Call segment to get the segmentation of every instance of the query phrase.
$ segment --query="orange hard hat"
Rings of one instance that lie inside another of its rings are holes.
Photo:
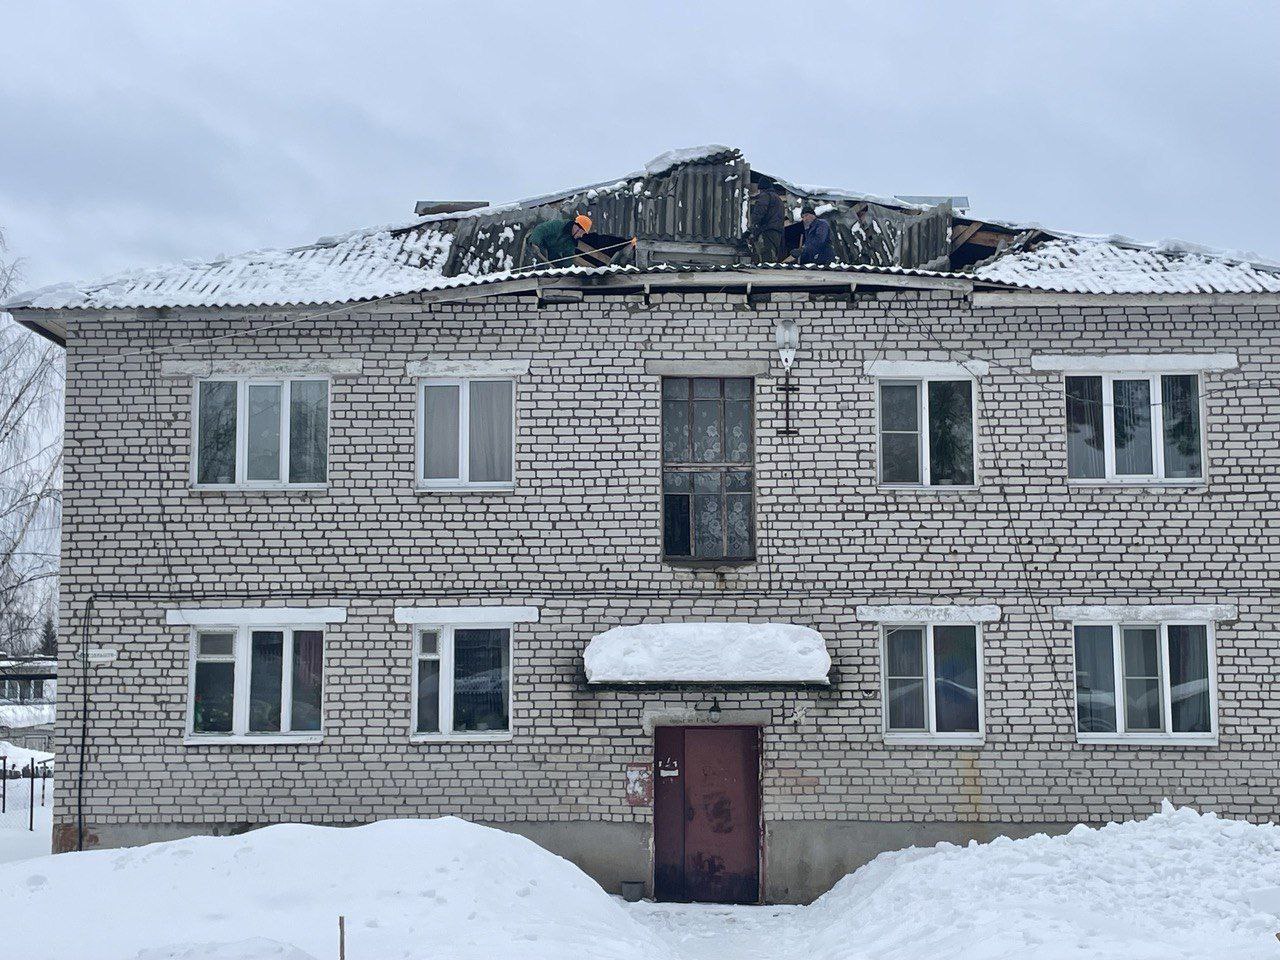
[[[584,214],[580,214],[575,217],[573,222],[581,228],[585,232],[590,232],[592,227],[592,221],[590,217]]]

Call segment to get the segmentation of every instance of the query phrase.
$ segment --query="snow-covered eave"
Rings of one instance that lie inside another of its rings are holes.
[[[695,688],[711,691],[726,690],[745,690],[756,689],[781,691],[819,689],[828,688],[834,683],[834,668],[825,678],[808,680],[761,680],[757,679],[737,680],[692,680],[670,679],[622,680],[586,680],[584,672],[582,681],[588,688],[605,690],[633,688],[659,691]]]

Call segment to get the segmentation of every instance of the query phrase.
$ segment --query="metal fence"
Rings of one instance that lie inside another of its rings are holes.
[[[6,757],[0,756],[0,761],[4,766],[4,775],[0,777],[0,830],[21,830],[34,831],[44,828],[51,815],[53,794],[52,761],[29,762],[20,767]]]

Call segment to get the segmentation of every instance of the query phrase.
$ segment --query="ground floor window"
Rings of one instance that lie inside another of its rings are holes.
[[[191,678],[189,731],[196,736],[290,734],[319,733],[322,729],[323,699],[323,631],[315,628],[279,627],[222,627],[198,629],[195,633]]]
[[[885,626],[883,638],[884,689],[884,724],[887,738],[972,741],[980,738],[983,732],[982,673],[979,627],[974,624],[904,624]]]
[[[1216,736],[1213,637],[1209,624],[1077,624],[1074,629],[1077,729],[1080,739],[1210,739]]]
[[[511,628],[507,626],[420,625],[416,629],[415,643],[413,728],[416,735],[439,735],[494,736],[507,734],[510,729],[511,683]]]

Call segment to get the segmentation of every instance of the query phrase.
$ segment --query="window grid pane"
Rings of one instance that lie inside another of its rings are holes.
[[[912,731],[919,732],[927,730],[926,713],[925,682],[924,631],[920,628],[892,628],[886,634],[887,727],[891,731]]]
[[[423,388],[423,478],[427,480],[446,480],[459,478],[460,417],[460,390],[457,384],[425,384]]]
[[[1158,732],[1163,730],[1163,711],[1160,670],[1160,644],[1158,627],[1125,627],[1121,630],[1126,732]]]
[[[283,633],[279,631],[254,631],[251,636],[251,652],[249,695],[249,731],[254,732],[280,732],[283,671]]]
[[[918,383],[880,383],[880,429],[881,481],[885,483],[921,483],[920,453],[919,392],[922,386]]]
[[[459,629],[453,630],[453,717],[452,730],[456,732],[481,732],[506,731],[509,727],[508,700],[509,648],[510,631],[506,629]]]
[[[974,483],[974,436],[972,382],[967,380],[955,381],[932,381],[928,383],[928,396],[930,483],[938,485],[970,485]]]
[[[1164,472],[1167,478],[1178,479],[1200,478],[1202,474],[1200,409],[1199,411],[1199,377],[1195,375],[1166,375],[1161,378],[1161,408],[1163,431]]]
[[[231,484],[236,482],[236,453],[237,381],[203,381],[198,386],[198,425],[197,482],[203,484]]]
[[[1078,731],[1082,733],[1114,733],[1117,729],[1113,635],[1113,627],[1084,625],[1075,627],[1075,649],[1077,720]]]
[[[324,483],[327,474],[328,420],[327,414],[328,382],[321,380],[309,381],[292,381],[290,385],[289,438],[289,483]]]
[[[1151,382],[1147,379],[1117,379],[1112,382],[1113,394],[1113,422],[1115,453],[1115,471],[1118,476],[1150,476],[1154,471],[1151,426]]]
[[[699,378],[667,377],[662,380],[663,516],[663,548],[665,557],[707,560],[748,559],[754,556],[753,477],[752,379],[748,378]]]
[[[1172,733],[1212,733],[1212,723],[1208,631],[1205,625],[1168,625],[1168,647]]]
[[[1068,477],[1075,479],[1103,479],[1106,473],[1103,390],[1102,377],[1066,377],[1066,402]]]
[[[512,441],[513,381],[473,381],[469,383],[468,441],[469,483],[505,483],[513,480]]]
[[[277,481],[281,479],[280,467],[281,421],[281,399],[282,387],[278,384],[249,384],[247,390],[247,454],[246,479],[253,481]]]
[[[290,730],[296,732],[307,732],[320,731],[322,726],[323,654],[323,634],[319,631],[294,631],[292,637],[291,715]]]
[[[934,651],[935,728],[938,733],[977,733],[979,729],[979,693],[976,628],[972,626],[939,625],[932,628]]]

